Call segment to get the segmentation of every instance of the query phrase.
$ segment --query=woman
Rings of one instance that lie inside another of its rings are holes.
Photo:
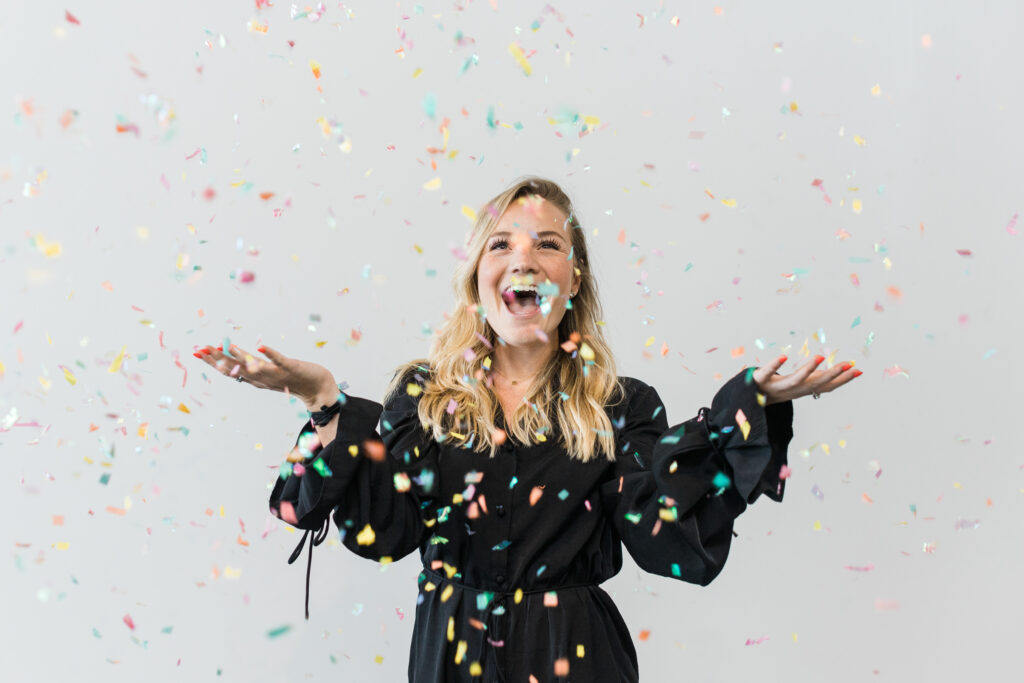
[[[775,376],[786,357],[736,374],[694,418],[670,428],[656,389],[639,380],[618,375],[600,326],[601,308],[584,237],[568,197],[554,182],[526,176],[487,203],[478,215],[465,260],[454,276],[457,310],[438,333],[428,356],[398,367],[382,404],[341,393],[330,370],[260,347],[265,362],[232,345],[227,351],[208,347],[199,355],[222,372],[264,389],[287,390],[303,399],[311,411],[315,438],[306,422],[270,496],[271,512],[306,533],[288,562],[296,560],[311,530],[310,551],[325,538],[332,514],[345,546],[362,557],[392,563],[418,549],[423,562],[409,667],[409,681],[637,681],[639,667],[630,634],[612,600],[598,585],[621,570],[623,543],[639,566],[652,573],[706,586],[719,574],[728,555],[734,519],[761,494],[781,502],[794,398],[833,390],[860,374],[847,364],[820,371],[821,355],[788,376]]]

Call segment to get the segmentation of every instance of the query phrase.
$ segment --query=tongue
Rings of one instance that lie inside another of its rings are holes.
[[[534,298],[518,297],[514,297],[508,304],[510,311],[517,314],[530,312],[538,308],[538,307]]]

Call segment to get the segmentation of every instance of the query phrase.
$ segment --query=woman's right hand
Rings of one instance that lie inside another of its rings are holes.
[[[284,356],[270,347],[262,346],[258,349],[268,360],[257,358],[232,343],[228,350],[230,355],[224,353],[221,347],[208,346],[193,354],[215,368],[219,373],[232,378],[242,377],[244,382],[258,388],[289,393],[299,398],[309,405],[322,401],[330,403],[326,395],[335,396],[338,392],[333,374],[326,368],[317,364]]]

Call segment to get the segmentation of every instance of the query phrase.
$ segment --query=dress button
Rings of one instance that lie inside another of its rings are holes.
[[[505,509],[504,505],[498,504],[500,505],[496,505],[496,512],[499,517],[504,517],[505,515]]]

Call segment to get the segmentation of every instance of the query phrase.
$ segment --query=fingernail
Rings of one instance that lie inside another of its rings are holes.
[[[815,362],[816,364],[820,364],[825,358],[824,356],[818,355],[816,356],[815,357]]]
[[[193,356],[197,358],[201,358],[202,356],[202,354],[198,352],[194,352],[193,355]]]
[[[210,354],[212,350],[208,349],[204,349],[200,351],[201,354],[206,355]]]
[[[264,346],[260,346],[256,348],[258,349],[257,350],[262,353],[264,352],[265,348]]]
[[[781,364],[785,363],[788,358],[787,356],[781,356],[779,359],[779,363]]]
[[[862,371],[858,370],[856,370],[853,374],[854,377],[858,377],[863,374]]]
[[[841,372],[845,372],[852,367],[850,363],[844,363],[841,367]]]

